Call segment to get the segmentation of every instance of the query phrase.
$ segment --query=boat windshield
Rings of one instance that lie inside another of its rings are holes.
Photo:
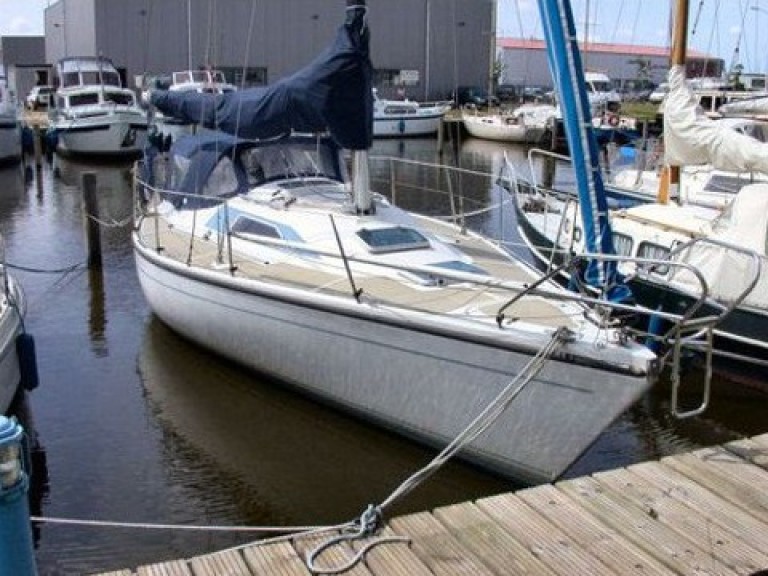
[[[301,146],[294,144],[275,144],[267,146],[250,148],[245,150],[241,153],[240,159],[248,175],[248,182],[251,187],[265,182],[281,179],[314,176],[323,176],[333,179],[339,179],[334,168],[335,164],[330,149],[323,146]]]

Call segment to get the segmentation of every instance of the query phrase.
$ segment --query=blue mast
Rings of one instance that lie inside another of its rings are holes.
[[[537,0],[544,30],[549,64],[559,98],[565,131],[575,174],[582,217],[586,249],[588,253],[611,255],[615,253],[611,228],[608,218],[606,196],[599,163],[599,149],[591,121],[591,109],[586,90],[582,62],[578,44],[570,0]],[[630,294],[629,289],[622,284],[615,261],[590,260],[584,277],[589,284],[606,290],[606,295],[613,300],[625,300]]]

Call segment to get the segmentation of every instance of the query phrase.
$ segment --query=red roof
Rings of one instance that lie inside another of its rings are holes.
[[[624,54],[627,55],[669,57],[671,48],[663,46],[648,46],[628,44],[602,43],[590,43],[587,44],[586,51],[593,53]],[[538,39],[530,39],[499,37],[497,40],[497,47],[507,49],[520,49],[545,50],[545,45],[544,40]],[[688,49],[688,56],[698,58],[709,58],[714,60],[719,59],[705,53]],[[580,49],[585,50],[584,45],[580,44]]]

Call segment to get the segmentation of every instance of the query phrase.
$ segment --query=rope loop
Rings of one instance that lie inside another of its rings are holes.
[[[370,504],[357,521],[352,522],[342,529],[342,533],[323,542],[307,553],[305,563],[308,569],[314,574],[334,575],[346,572],[361,562],[371,549],[382,544],[403,542],[410,543],[409,538],[398,536],[379,537],[367,543],[356,552],[349,560],[338,566],[322,568],[316,566],[315,562],[321,554],[332,547],[347,542],[351,542],[373,537],[380,531],[383,525],[383,515],[380,507]]]

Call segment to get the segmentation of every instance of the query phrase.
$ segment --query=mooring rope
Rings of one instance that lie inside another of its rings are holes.
[[[308,569],[314,574],[337,574],[348,570],[358,563],[370,549],[378,545],[395,542],[408,542],[408,538],[398,537],[383,537],[368,543],[343,565],[329,568],[319,568],[314,563],[320,555],[331,547],[342,542],[360,539],[375,535],[382,527],[384,510],[405,496],[440,469],[449,460],[491,426],[506,409],[538,374],[554,352],[558,348],[565,342],[573,339],[573,333],[563,326],[554,332],[550,341],[537,352],[526,365],[502,390],[471,423],[467,426],[431,461],[404,481],[378,506],[369,505],[359,520],[350,523],[342,530],[348,533],[331,538],[306,554],[305,561]]]
[[[409,538],[401,536],[382,536],[369,541],[344,563],[334,567],[318,567],[315,563],[324,552],[337,545],[373,537],[382,529],[384,522],[384,511],[428,479],[461,450],[491,426],[534,378],[538,375],[552,355],[562,344],[573,339],[573,331],[561,326],[553,333],[551,338],[529,361],[524,367],[476,417],[429,463],[406,479],[379,505],[369,505],[358,519],[337,525],[277,527],[273,526],[214,526],[124,522],[53,517],[31,516],[31,522],[94,527],[129,528],[161,530],[248,532],[272,533],[281,535],[228,548],[219,552],[232,551],[332,532],[336,533],[305,554],[305,565],[314,574],[332,575],[346,572],[360,562],[370,550],[382,544],[410,542]]]

